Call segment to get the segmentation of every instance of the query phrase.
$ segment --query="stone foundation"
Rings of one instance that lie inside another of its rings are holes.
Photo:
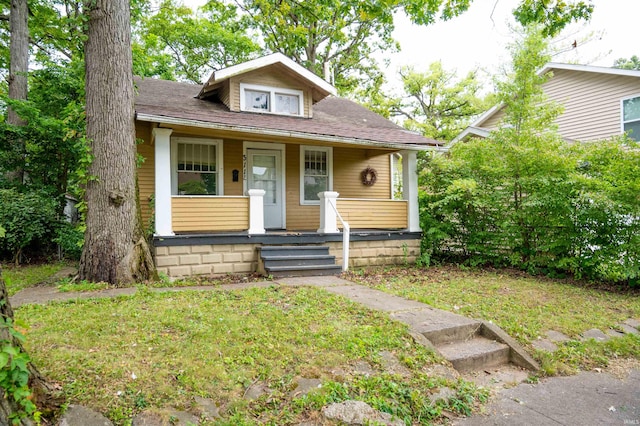
[[[172,278],[177,278],[196,275],[221,275],[231,273],[252,273],[257,271],[258,263],[258,248],[264,244],[258,243],[248,244],[218,244],[161,246],[155,247],[156,265],[159,273],[163,273]],[[420,254],[420,239],[380,239],[382,240],[356,241],[350,241],[350,256],[349,267],[354,268],[373,266],[414,264]],[[336,257],[336,264],[342,265],[342,241],[327,241],[322,244],[329,246],[329,253]]]
[[[356,268],[371,266],[414,264],[420,255],[420,239],[414,240],[389,240],[367,241],[350,241],[349,267]],[[330,254],[336,257],[336,263],[342,265],[342,242],[328,242],[327,244],[330,248]]]
[[[162,247],[155,247],[157,271],[163,273],[172,278],[176,278],[194,275],[220,275],[230,273],[248,273],[255,272],[257,267],[257,252],[256,248],[260,244],[223,244],[219,245],[189,245]]]

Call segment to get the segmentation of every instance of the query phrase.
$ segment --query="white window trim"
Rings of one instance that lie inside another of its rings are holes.
[[[243,83],[240,83],[240,107],[241,111],[245,111],[257,113],[281,115],[297,117],[303,117],[304,113],[304,92],[300,90],[291,89],[268,86]],[[248,108],[245,101],[245,90],[253,90],[265,92],[269,92],[270,96],[269,103],[270,107],[269,111],[261,111]],[[298,108],[298,114],[296,115],[287,113],[277,112],[275,111],[276,99],[276,94],[293,95],[299,97]]]
[[[299,181],[300,179],[300,205],[320,205],[320,200],[305,200],[304,195],[304,175],[305,151],[307,150],[322,151],[327,153],[328,184],[327,191],[333,191],[333,148],[331,147],[312,146],[306,145],[300,145],[300,164],[299,168],[300,174]]]
[[[621,134],[625,133],[624,125],[628,122],[624,120],[624,101],[625,101],[636,98],[640,98],[640,94],[636,94],[634,95],[625,97],[620,100],[620,124]],[[640,138],[640,135],[635,135],[636,138]],[[640,121],[640,119],[636,120],[631,121],[633,122]]]
[[[220,139],[211,139],[188,137],[171,137],[171,193],[173,197],[178,196],[178,188],[177,151],[178,153],[177,144],[180,143],[204,144],[216,146],[216,171],[218,176],[217,181],[217,194],[213,195],[185,195],[185,197],[209,197],[222,196],[224,193],[224,180],[223,141]]]

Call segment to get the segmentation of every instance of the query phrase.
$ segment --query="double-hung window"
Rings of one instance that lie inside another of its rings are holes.
[[[631,139],[638,141],[640,140],[640,96],[622,100],[622,121],[623,131],[628,134]]]
[[[215,140],[192,138],[172,138],[172,194],[177,195],[222,195],[222,177],[221,168],[222,160],[221,141]]]
[[[303,116],[303,92],[299,90],[272,87],[266,86],[241,83],[240,88],[241,93],[240,100],[240,107],[242,111],[249,111],[284,115]]]
[[[325,147],[301,146],[300,151],[300,171],[301,183],[300,187],[301,199],[301,204],[319,204],[319,200],[318,193],[332,190],[333,185],[332,154],[332,147]]]

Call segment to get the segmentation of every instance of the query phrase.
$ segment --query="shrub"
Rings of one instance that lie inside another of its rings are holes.
[[[21,193],[12,189],[0,189],[0,227],[4,228],[6,234],[0,240],[0,252],[10,256],[16,264],[20,263],[24,250],[29,247],[42,249],[50,246],[56,230],[60,223],[56,212],[57,204],[55,199],[40,193]]]

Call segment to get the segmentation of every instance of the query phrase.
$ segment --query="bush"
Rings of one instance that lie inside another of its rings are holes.
[[[57,203],[55,199],[40,193],[21,193],[12,189],[0,189],[0,227],[4,228],[6,234],[0,240],[0,252],[11,257],[15,263],[20,263],[23,253],[27,248],[36,249],[40,251],[50,246],[56,231],[60,223],[57,213]]]
[[[83,226],[74,225],[64,221],[58,228],[54,240],[58,245],[61,251],[63,257],[74,260],[79,260],[81,255],[84,241],[84,233]]]

